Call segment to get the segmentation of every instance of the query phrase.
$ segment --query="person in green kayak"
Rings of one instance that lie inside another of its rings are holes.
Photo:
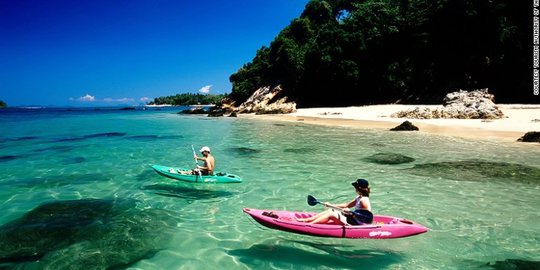
[[[355,210],[367,210],[371,211],[371,204],[369,198],[370,191],[369,182],[364,179],[357,179],[352,185],[358,195],[357,197],[350,201],[345,203],[334,205],[333,206],[343,209],[345,211],[339,211],[335,209],[330,208],[309,218],[297,218],[297,221],[302,222],[306,222],[314,224],[323,224],[332,221],[339,224],[348,225],[356,225],[361,224],[354,216],[348,208],[353,207],[354,205]],[[330,205],[327,201],[324,205]]]
[[[215,165],[215,161],[214,157],[210,154],[210,148],[207,146],[205,146],[200,149],[200,151],[203,156],[204,157],[198,157],[195,155],[194,157],[196,161],[200,160],[204,162],[203,166],[201,166],[197,165],[197,168],[193,170],[194,174],[198,174],[200,171],[202,175],[212,175],[214,172]]]
[[[214,157],[210,154],[210,148],[207,146],[205,146],[200,149],[200,153],[204,156],[202,157],[197,157],[194,152],[194,156],[193,156],[196,161],[200,160],[204,162],[202,166],[196,165],[198,166],[194,169],[185,171],[181,170],[176,171],[177,173],[184,174],[188,174],[199,175],[199,171],[201,175],[213,175],[215,166],[215,161]],[[168,172],[175,173],[175,171],[172,167]]]

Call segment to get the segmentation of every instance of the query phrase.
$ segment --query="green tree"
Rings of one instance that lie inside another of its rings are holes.
[[[152,105],[160,105],[164,104],[177,105],[184,105],[207,104],[214,104],[221,100],[226,95],[213,95],[209,94],[203,95],[204,94],[182,93],[184,94],[179,94],[172,96],[157,97],[152,101],[147,104]]]
[[[532,96],[531,84],[532,79],[530,34],[532,30],[530,19],[530,8],[516,1],[506,0],[494,1],[488,0],[313,0],[308,2],[302,14],[279,33],[269,46],[261,48],[250,63],[245,65],[230,77],[233,87],[231,95],[233,99],[243,101],[259,87],[283,84],[286,94],[298,102],[299,107],[331,105],[335,106],[393,102],[422,103],[439,103],[447,92],[463,89],[489,88],[499,102],[540,102],[540,98]]]
[[[0,100],[0,108],[4,108],[8,106],[7,105],[4,101]]]

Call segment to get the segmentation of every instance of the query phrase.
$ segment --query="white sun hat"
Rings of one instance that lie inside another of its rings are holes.
[[[209,147],[207,146],[205,146],[201,148],[200,151],[201,153],[205,151],[210,152],[211,152]]]

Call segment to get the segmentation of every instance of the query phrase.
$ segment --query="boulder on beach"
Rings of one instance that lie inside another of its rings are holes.
[[[456,92],[448,93],[443,100],[443,108],[439,109],[433,109],[416,107],[415,109],[407,111],[402,111],[392,114],[391,117],[404,118],[424,119],[441,118],[470,119],[499,119],[504,117],[502,111],[498,108],[494,102],[494,95],[488,93],[488,88],[471,91],[465,91],[461,90]]]
[[[521,137],[516,141],[523,142],[539,142],[540,144],[540,132],[536,131],[531,131],[526,133]]]
[[[394,131],[417,131],[420,129],[414,125],[410,122],[408,121],[404,121],[403,123],[389,130]]]

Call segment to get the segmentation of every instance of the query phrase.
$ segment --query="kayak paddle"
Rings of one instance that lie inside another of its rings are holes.
[[[195,158],[195,163],[197,169],[198,166],[198,162],[196,158],[196,151],[195,153],[194,147],[195,146],[191,145],[192,150],[194,158]],[[202,174],[200,170],[198,170],[198,173],[201,178],[202,181]],[[196,177],[196,181],[197,183],[197,179]]]
[[[308,195],[307,198],[308,205],[313,206],[318,205],[316,204],[321,204],[325,206],[339,211],[345,214],[351,214],[359,221],[363,223],[372,223],[373,221],[373,215],[370,210],[363,209],[351,211],[343,209],[327,203],[322,203],[316,199],[316,198],[311,195]]]

